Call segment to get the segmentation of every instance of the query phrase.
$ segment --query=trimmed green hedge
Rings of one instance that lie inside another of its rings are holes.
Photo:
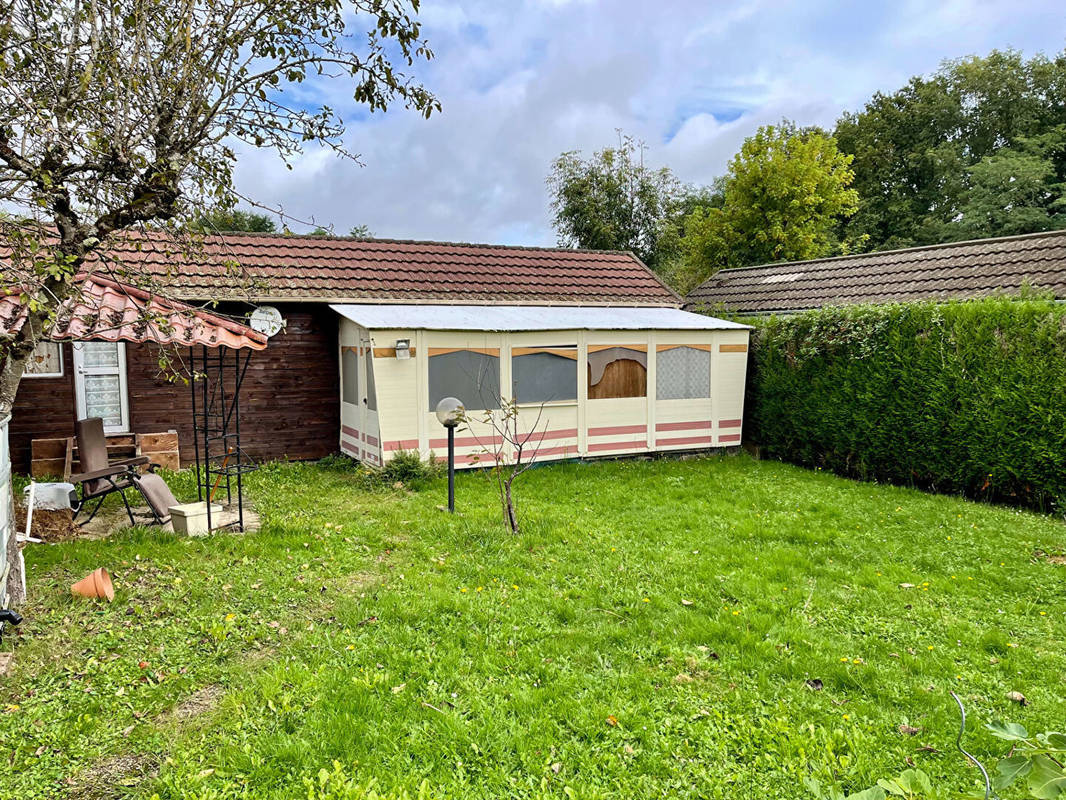
[[[896,483],[1049,510],[1066,505],[1066,308],[1052,301],[996,298],[975,301],[839,307],[756,321],[751,376],[748,388],[749,435],[770,456],[855,477]]]

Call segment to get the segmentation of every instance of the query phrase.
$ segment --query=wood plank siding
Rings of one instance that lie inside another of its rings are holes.
[[[252,353],[241,395],[241,428],[243,448],[255,459],[317,459],[336,451],[340,423],[338,405],[337,322],[335,314],[324,304],[278,304],[287,324],[285,329],[272,338],[266,351]],[[190,386],[182,381],[168,382],[160,372],[157,349],[146,345],[126,344],[130,426],[133,432],[146,433],[177,429],[183,465],[193,460]],[[29,471],[31,439],[72,436],[75,413],[72,347],[68,342],[64,347],[64,376],[56,378],[25,378],[20,385],[11,423],[11,452],[13,468],[21,473]],[[188,364],[188,349],[180,348],[174,356]]]

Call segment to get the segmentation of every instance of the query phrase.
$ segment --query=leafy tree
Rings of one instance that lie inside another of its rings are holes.
[[[843,114],[834,131],[841,150],[854,156],[855,186],[861,198],[859,209],[844,227],[848,239],[866,238],[873,249],[904,247],[976,237],[1035,231],[1059,226],[1052,217],[1060,212],[1054,200],[1062,195],[1061,184],[1066,178],[1066,153],[1051,145],[1040,150],[1038,140],[1066,122],[1066,53],[1051,60],[1041,54],[1026,61],[1019,52],[1008,50],[944,63],[933,76],[912,78],[902,89],[890,94],[877,93],[860,112]],[[989,211],[1001,189],[1005,200],[999,212]],[[960,225],[960,213],[968,218]],[[1022,182],[1014,187],[1012,177]]]
[[[0,206],[10,213],[0,218],[0,243],[9,254],[0,268],[3,286],[16,288],[27,312],[18,334],[0,343],[0,416],[11,410],[26,360],[64,301],[79,289],[74,279],[90,256],[103,257],[109,240],[134,236],[147,247],[165,232],[175,236],[208,205],[233,208],[237,199],[232,183],[236,141],[274,150],[287,160],[309,142],[345,155],[342,121],[331,107],[310,108],[287,91],[313,75],[344,79],[355,101],[377,111],[400,102],[426,116],[440,108],[434,95],[400,70],[432,55],[423,40],[415,16],[420,0],[100,0],[89,4],[59,0],[0,0]],[[119,277],[142,285],[153,281],[142,261],[102,266]]]
[[[190,224],[190,228],[206,233],[219,232],[247,232],[272,233],[276,231],[275,221],[268,215],[239,209],[231,210],[211,210],[197,216]]]
[[[801,260],[825,256],[842,249],[835,230],[840,220],[855,212],[859,198],[852,185],[851,156],[840,153],[833,138],[816,129],[800,129],[787,121],[779,126],[766,126],[747,139],[730,164],[727,176],[722,180],[721,206],[708,205],[695,210],[685,218],[682,242],[685,267],[682,283],[686,289],[722,268],[788,260]]]
[[[682,185],[668,168],[652,169],[643,163],[644,145],[619,132],[619,146],[600,150],[587,160],[577,151],[565,152],[553,161],[547,183],[552,195],[551,208],[560,246],[607,250],[631,250],[652,269],[661,270],[672,254],[671,247],[676,246],[677,237],[668,235],[678,204],[685,195]]]
[[[346,79],[355,101],[379,111],[399,101],[427,116],[440,107],[434,95],[400,70],[430,55],[414,16],[420,0],[93,0],[0,0],[0,210],[0,246],[6,253],[0,265],[0,286],[17,295],[24,309],[16,334],[0,338],[0,418],[12,410],[23,371],[37,340],[45,335],[65,302],[78,294],[85,264],[163,295],[144,258],[113,264],[107,258],[108,244],[124,237],[147,249],[166,235],[189,251],[194,243],[181,238],[205,206],[233,207],[238,199],[232,181],[236,142],[272,149],[287,160],[309,142],[349,156],[342,143],[344,128],[339,116],[327,105],[316,109],[285,93],[312,75]],[[7,586],[19,587],[19,573],[13,569]]]
[[[1066,228],[1066,182],[1058,165],[1066,163],[1066,125],[1060,125],[1037,137],[1019,139],[1015,146],[1001,148],[968,169],[970,184],[964,197],[956,221],[951,226],[960,238],[976,238],[991,235],[1010,235]]]
[[[349,231],[348,235],[351,237],[360,238],[372,238],[374,235],[367,224],[361,224],[352,227]]]

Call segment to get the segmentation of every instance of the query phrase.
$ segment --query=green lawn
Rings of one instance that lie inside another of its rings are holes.
[[[31,591],[13,673],[0,686],[0,797],[345,798],[403,795],[457,798],[544,797],[801,798],[805,775],[855,791],[915,763],[953,794],[974,788],[978,775],[953,748],[959,722],[949,689],[963,696],[970,714],[969,747],[983,757],[1005,751],[982,727],[996,717],[1022,722],[1034,731],[1061,728],[1066,717],[1066,568],[1041,556],[1064,551],[1066,528],[1056,519],[894,488],[860,484],[775,463],[728,457],[681,461],[563,464],[531,470],[517,487],[525,530],[519,538],[506,534],[485,476],[458,476],[459,516],[442,514],[443,480],[419,492],[367,491],[353,472],[307,465],[272,465],[253,476],[251,491],[266,523],[259,534],[188,540],[140,529],[104,541],[33,547],[27,551]],[[118,595],[111,606],[73,601],[67,585],[99,564],[114,571]],[[1027,696],[1025,708],[1006,699],[1012,690]]]

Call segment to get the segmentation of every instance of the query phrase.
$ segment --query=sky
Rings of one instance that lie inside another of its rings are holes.
[[[722,173],[744,139],[762,125],[786,119],[831,127],[844,110],[858,110],[875,91],[894,91],[912,75],[933,72],[943,60],[1012,47],[1029,56],[1041,51],[1051,55],[1066,49],[1066,10],[1059,0],[903,0],[899,2],[808,2],[643,0],[424,0],[419,16],[435,59],[414,64],[413,74],[439,97],[444,111],[428,120],[399,106],[371,116],[352,102],[348,84],[324,77],[300,90],[338,109],[347,124],[345,145],[359,155],[361,166],[319,149],[298,156],[290,172],[274,153],[245,148],[239,156],[236,180],[240,192],[300,220],[331,227],[338,235],[362,224],[378,237],[554,246],[546,179],[552,160],[566,150],[590,153],[618,142],[616,128],[647,142],[646,163],[669,166],[685,183],[706,184]],[[290,220],[293,232],[307,232],[309,228]]]

